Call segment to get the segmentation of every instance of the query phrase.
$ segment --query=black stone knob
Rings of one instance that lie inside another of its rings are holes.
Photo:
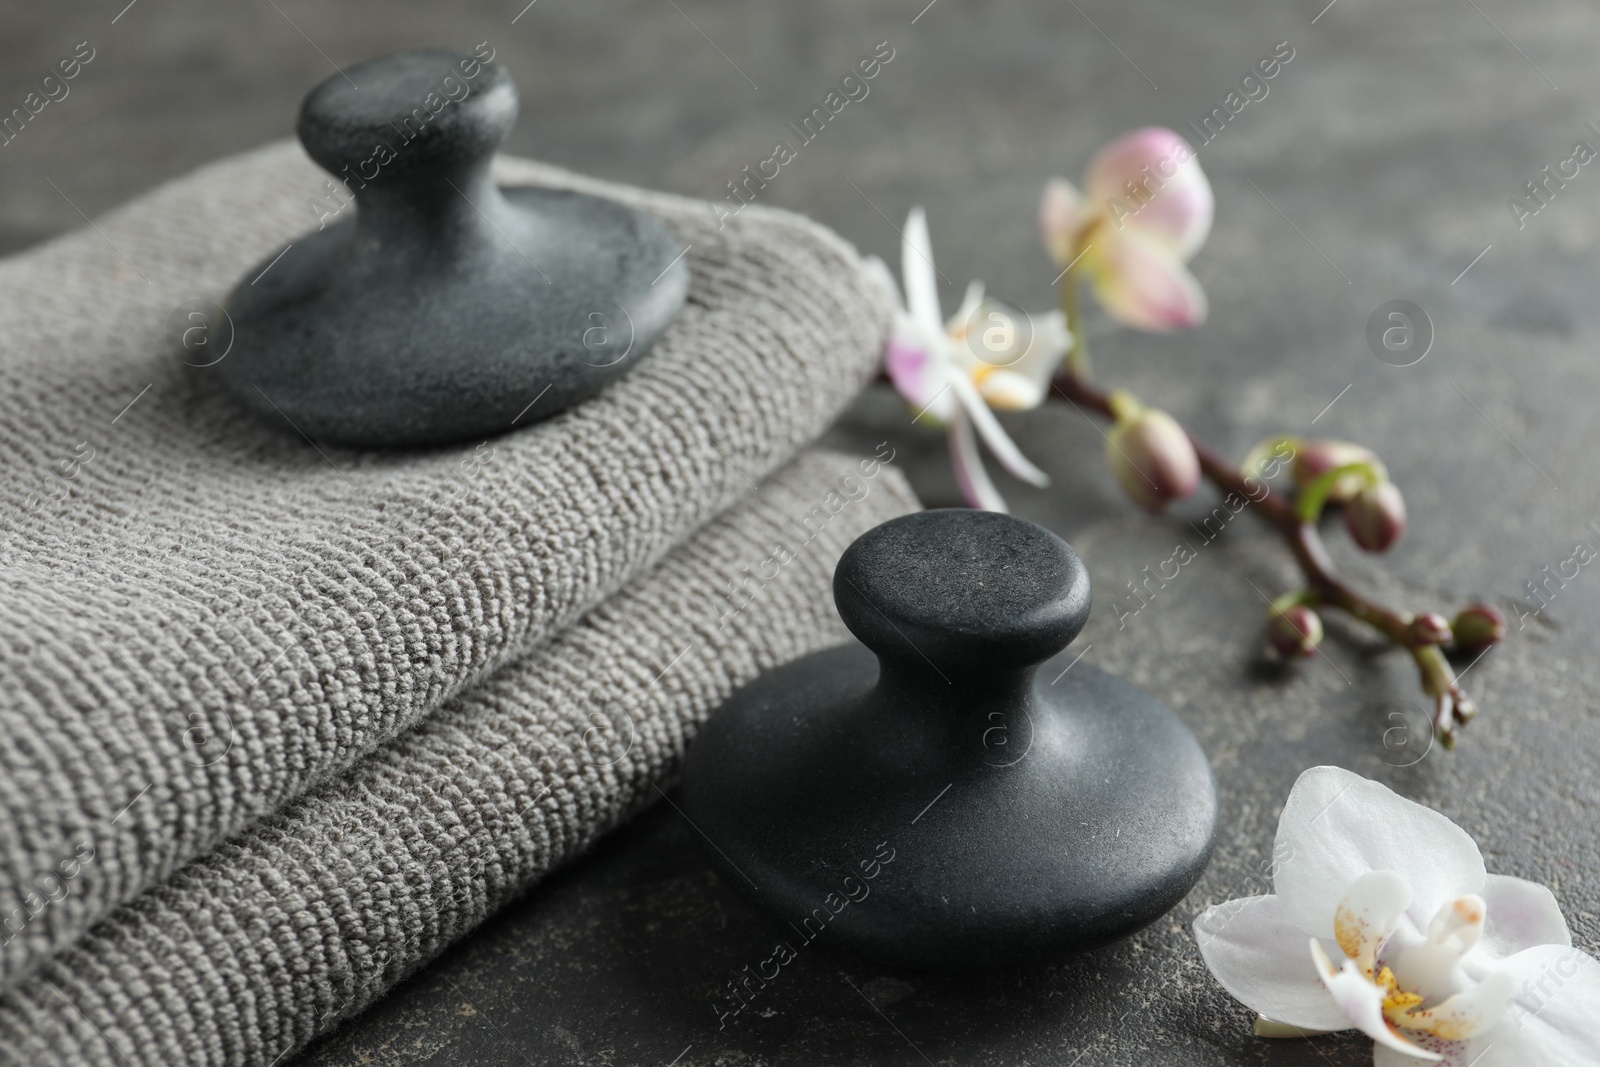
[[[1081,630],[1090,612],[1090,582],[1082,561],[1065,541],[1041,527],[992,512],[936,509],[884,524],[857,539],[843,555],[834,575],[834,597],[840,616],[857,638],[882,659],[905,664],[913,673],[938,675],[947,668],[970,683],[972,671],[992,675],[1032,668],[1062,650]]]
[[[780,922],[780,938],[794,953],[812,943],[911,968],[945,970],[996,969],[1029,965],[1124,937],[1166,913],[1193,887],[1210,856],[1218,817],[1215,784],[1198,742],[1173,714],[1143,691],[1062,651],[1087,621],[1090,603],[1088,574],[1072,547],[1045,529],[1006,515],[938,509],[896,519],[864,534],[846,551],[835,572],[834,597],[846,625],[865,643],[826,650],[767,673],[735,695],[705,726],[686,757],[682,807],[710,845],[708,856],[730,885]]]
[[[492,154],[517,119],[517,91],[504,67],[474,55],[428,51],[394,55],[354,67],[314,88],[303,105],[297,131],[308,153],[336,178],[314,231],[242,277],[227,302],[235,342],[214,370],[248,409],[319,441],[362,447],[424,446],[475,440],[540,421],[592,395],[645,354],[681,307],[689,281],[682,248],[656,220],[608,199],[540,188],[498,188],[488,176]]]

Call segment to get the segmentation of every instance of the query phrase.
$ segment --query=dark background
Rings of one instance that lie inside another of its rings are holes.
[[[1025,307],[1050,307],[1054,274],[1033,228],[1038,187],[1053,173],[1077,178],[1096,147],[1132,127],[1197,120],[1282,40],[1296,56],[1199,156],[1217,191],[1217,228],[1192,266],[1211,297],[1210,322],[1187,335],[1149,338],[1091,319],[1097,369],[1237,456],[1267,433],[1330,434],[1379,450],[1411,507],[1408,537],[1383,561],[1361,557],[1332,529],[1335,555],[1357,581],[1406,610],[1448,610],[1482,596],[1508,611],[1582,542],[1600,546],[1596,427],[1600,173],[1589,165],[1519,230],[1506,201],[1600,122],[1599,10],[1580,0],[1200,0],[1168,3],[1052,0],[743,3],[691,0],[486,2],[77,1],[6,6],[0,45],[0,111],[7,112],[84,39],[96,58],[0,155],[0,251],[21,250],[204,162],[290,134],[300,97],[338,67],[405,47],[491,45],[521,85],[524,116],[507,149],[600,176],[715,199],[880,40],[896,49],[880,76],[762,194],[763,202],[806,212],[897,264],[899,223],[914,202],[927,206],[948,309],[970,276]],[[1106,472],[1098,430],[1062,404],[1008,421],[1026,451],[1056,478],[1046,493],[1003,482],[1018,512],[1061,531],[1089,562],[1100,606],[1083,638],[1088,660],[1132,678],[1172,705],[1199,734],[1222,785],[1223,825],[1213,868],[1177,912],[1130,942],[1037,972],[960,981],[901,974],[816,951],[790,966],[753,1009],[719,1032],[711,1004],[728,979],[770,950],[770,929],[716,881],[671,809],[653,811],[312,1050],[305,1064],[1101,1064],[1368,1064],[1369,1041],[1264,1042],[1204,970],[1185,925],[1209,903],[1261,890],[1277,814],[1296,774],[1315,763],[1340,763],[1444,811],[1478,837],[1491,869],[1550,884],[1584,948],[1600,945],[1596,696],[1600,575],[1584,570],[1465,677],[1484,712],[1453,753],[1429,747],[1414,669],[1362,629],[1332,619],[1324,657],[1284,669],[1261,653],[1265,600],[1296,583],[1286,552],[1245,516],[1120,630],[1109,602],[1190,536],[1185,523],[1214,506],[1207,491],[1159,521],[1135,513]],[[892,437],[928,503],[953,501],[939,436],[912,428],[902,404],[882,391],[866,396],[835,437],[864,444]],[[1403,369],[1378,361],[1364,340],[1368,316],[1395,298],[1420,304],[1437,334],[1427,358]]]

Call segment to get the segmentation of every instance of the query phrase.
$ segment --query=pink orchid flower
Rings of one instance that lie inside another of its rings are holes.
[[[1044,488],[1049,477],[1025,457],[997,421],[992,410],[1025,410],[1038,406],[1048,393],[1050,380],[1071,344],[1061,312],[1031,315],[985,298],[982,282],[970,282],[959,310],[947,321],[942,316],[927,220],[921,207],[911,209],[903,234],[902,261],[905,295],[903,303],[893,275],[881,260],[869,257],[867,266],[898,302],[894,328],[885,353],[885,369],[894,387],[916,412],[914,420],[947,426],[953,468],[964,499],[974,508],[1004,512],[1007,506],[987,473],[977,443],[980,437],[1004,468],[1023,481]]]
[[[1089,164],[1084,194],[1063,178],[1048,181],[1041,201],[1040,226],[1046,247],[1058,268],[1074,268],[1088,278],[1099,302],[1115,318],[1131,328],[1160,332],[1197,326],[1204,321],[1208,309],[1205,294],[1185,265],[1205,241],[1214,218],[1213,190],[1188,143],[1174,131],[1151,126],[1131,133],[1103,148]]]

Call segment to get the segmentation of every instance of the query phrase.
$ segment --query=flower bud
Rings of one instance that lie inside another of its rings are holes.
[[[1385,552],[1399,539],[1405,528],[1406,511],[1403,499],[1398,488],[1388,481],[1378,485],[1365,487],[1346,504],[1344,513],[1346,528],[1358,546],[1369,552]]]
[[[1424,613],[1413,618],[1407,629],[1408,640],[1413,646],[1434,645],[1443,645],[1452,639],[1452,631],[1450,624],[1442,615],[1435,613]]]
[[[1285,658],[1307,657],[1314,654],[1323,637],[1323,626],[1319,615],[1311,608],[1303,604],[1295,604],[1281,610],[1273,610],[1270,617],[1268,633],[1270,643]]]
[[[1296,452],[1292,467],[1292,475],[1297,485],[1303,489],[1322,475],[1337,468],[1357,463],[1373,464],[1381,470],[1381,464],[1375,454],[1366,448],[1344,441],[1324,439],[1302,442]],[[1354,472],[1337,478],[1326,499],[1334,503],[1345,503],[1357,495],[1367,484],[1367,477]]]
[[[1500,642],[1508,632],[1504,615],[1493,607],[1485,604],[1473,604],[1462,610],[1451,624],[1451,628],[1456,646],[1464,653],[1477,654]]]
[[[1188,436],[1174,419],[1164,412],[1149,408],[1140,408],[1117,422],[1107,437],[1107,456],[1113,472],[1127,493],[1136,503],[1153,512],[1159,512],[1169,501],[1189,496],[1197,488],[1200,476],[1198,458]]]

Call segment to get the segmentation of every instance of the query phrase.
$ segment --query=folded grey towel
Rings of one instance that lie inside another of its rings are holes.
[[[844,547],[866,529],[915,507],[903,480],[876,462],[823,452],[807,454],[667,558],[664,563],[534,653],[509,665],[354,767],[121,909],[0,1000],[0,1061],[33,1067],[219,1065],[266,1067],[361,1008],[535,879],[665,790],[686,741],[707,713],[756,673],[847,637],[831,605],[831,572]]]
[[[527,162],[501,161],[500,181],[562,185],[613,196],[656,213],[686,245],[693,279],[686,308],[653,353],[600,397],[539,426],[472,446],[401,455],[334,451],[247,417],[206,372],[177,360],[164,338],[171,309],[192,298],[220,300],[236,277],[314,224],[325,178],[294,145],[278,145],[202,169],[77,232],[0,265],[0,747],[0,990],[17,982],[120,905],[350,765],[495,669],[524,654],[640,575],[819,433],[872,373],[891,311],[850,247],[821,227],[784,212],[752,208],[720,227],[704,204],[593,182]],[[253,1019],[270,1035],[307,1032],[294,1008],[278,1024],[264,1007]],[[592,834],[602,802],[590,797],[564,834]],[[460,926],[415,916],[417,946]]]

